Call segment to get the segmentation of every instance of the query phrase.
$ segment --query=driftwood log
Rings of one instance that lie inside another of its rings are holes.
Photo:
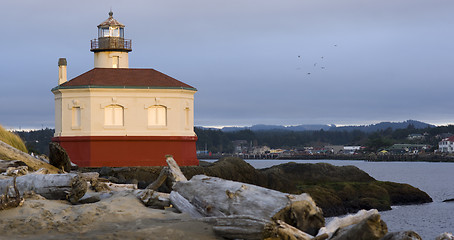
[[[24,193],[32,191],[48,199],[68,200],[72,203],[77,203],[78,200],[83,197],[87,190],[87,182],[78,175],[69,173],[63,174],[39,174],[33,173],[27,175],[16,177],[16,185],[21,197]],[[14,181],[13,178],[0,180],[0,192],[5,192],[9,186],[12,186]]]
[[[170,198],[170,195],[167,193],[163,193],[147,189],[140,190],[135,190],[133,191],[136,196],[143,202],[145,206],[158,209],[164,209],[171,206]]]
[[[319,229],[324,226],[324,219],[321,209],[317,207],[315,203],[308,194],[294,195],[284,193],[249,184],[241,183],[203,175],[196,175],[191,180],[177,182],[172,189],[184,198],[203,216],[217,216],[221,217],[235,215],[248,215],[263,219],[281,220],[311,235],[316,235]],[[183,212],[189,212],[195,209],[189,209],[184,205],[179,205],[180,202],[173,202],[171,192],[171,201],[176,208]]]
[[[368,211],[362,210],[352,217],[348,216],[337,223],[333,223],[333,227],[329,227],[332,229],[336,229],[335,231],[329,239],[332,240],[348,240],[352,239],[367,240],[378,240],[384,237],[388,232],[387,226],[385,222],[381,220],[380,215],[377,210],[373,209]],[[335,228],[334,225],[338,225]]]
[[[0,193],[0,210],[6,210],[4,209],[14,208],[22,205],[24,201],[24,200],[21,196],[18,189],[17,190],[16,181],[16,177],[14,177],[13,180],[13,185],[10,187],[13,187],[14,191],[14,195],[12,196],[10,196],[9,191],[9,186],[6,188],[5,193],[6,194],[2,195]]]
[[[48,169],[50,173],[57,173],[61,172],[60,170],[49,164],[45,162],[35,158],[34,157],[15,148],[7,144],[2,141],[0,141],[0,151],[4,155],[11,159],[13,159],[21,161],[25,163],[29,168],[29,170],[35,171],[42,168]]]

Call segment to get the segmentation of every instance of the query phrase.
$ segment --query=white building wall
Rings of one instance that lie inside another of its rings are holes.
[[[55,136],[196,136],[193,129],[194,123],[194,95],[195,91],[191,90],[175,89],[114,89],[88,88],[86,89],[64,89],[56,90],[56,131]],[[166,107],[167,118],[166,125],[162,126],[150,126],[148,118],[148,108],[158,105]],[[105,112],[105,108],[111,105],[122,106],[124,111],[123,126],[111,125],[106,125]],[[80,107],[80,127],[74,128],[72,123],[73,113],[73,107]]]

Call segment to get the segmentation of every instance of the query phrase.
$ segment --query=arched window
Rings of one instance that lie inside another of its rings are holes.
[[[167,122],[167,111],[166,107],[158,105],[156,105],[148,108],[148,125],[151,126],[166,126]]]
[[[105,107],[105,123],[103,123],[107,126],[123,126],[124,122],[124,109],[122,106],[116,105],[110,105]]]

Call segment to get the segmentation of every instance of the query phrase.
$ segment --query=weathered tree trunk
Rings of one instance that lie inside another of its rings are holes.
[[[134,190],[134,194],[143,202],[145,206],[158,209],[163,209],[170,206],[171,204],[170,200],[170,196],[168,193],[164,193],[158,192],[148,189],[144,189],[142,190]]]
[[[198,212],[204,216],[215,216],[248,215],[264,219],[282,220],[291,225],[309,234],[316,235],[319,229],[324,226],[324,220],[322,212],[315,204],[311,197],[308,194],[296,195],[287,194],[280,192],[249,184],[241,183],[203,175],[197,175],[188,181],[184,181],[177,182],[172,189],[177,192],[196,208]],[[179,202],[171,202],[180,210]]]
[[[32,191],[48,199],[58,199],[62,200],[66,199],[75,204],[87,191],[87,182],[78,175],[68,173],[66,174],[30,174],[17,177],[16,180],[17,189],[23,197],[24,192]],[[0,192],[6,191],[8,187],[13,185],[13,178],[0,180]]]
[[[9,193],[9,186],[7,187],[4,195],[0,194],[0,210],[6,210],[4,209],[14,208],[22,205],[24,201],[25,200],[21,197],[16,185],[16,177],[13,178],[13,183],[12,188],[13,186],[15,194],[14,196],[10,196]]]
[[[174,185],[177,182],[184,182],[188,181],[187,179],[181,171],[181,170],[176,162],[171,155],[167,155],[166,157],[166,161],[169,167],[169,174],[168,174]]]
[[[203,221],[213,225],[213,229],[217,235],[229,239],[241,239],[256,240],[263,239],[271,237],[276,235],[276,226],[272,221],[253,217],[254,216],[237,215],[232,216],[218,217],[210,217],[202,218]]]
[[[149,189],[155,191],[164,183],[167,178],[169,174],[169,168],[167,167],[163,167],[160,173],[160,174],[157,179],[146,187],[146,189]]]
[[[7,144],[2,141],[0,141],[0,152],[5,155],[11,159],[13,159],[18,160],[23,162],[28,166],[30,170],[35,171],[41,168],[49,169],[49,173],[57,173],[61,172],[60,170],[49,164],[45,162],[39,160],[33,157],[28,154],[21,151]]]

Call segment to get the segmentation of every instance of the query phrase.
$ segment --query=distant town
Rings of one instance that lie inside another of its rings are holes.
[[[410,120],[399,123],[382,123],[366,126],[351,126],[338,128],[330,126],[316,130],[294,130],[305,128],[301,126],[297,126],[290,130],[289,127],[277,126],[253,126],[249,128],[229,128],[220,130],[200,128],[196,129],[199,139],[197,145],[198,149],[197,154],[200,159],[216,159],[226,155],[238,156],[245,159],[343,159],[381,161],[454,161],[454,126],[444,126],[438,127],[417,121]]]

